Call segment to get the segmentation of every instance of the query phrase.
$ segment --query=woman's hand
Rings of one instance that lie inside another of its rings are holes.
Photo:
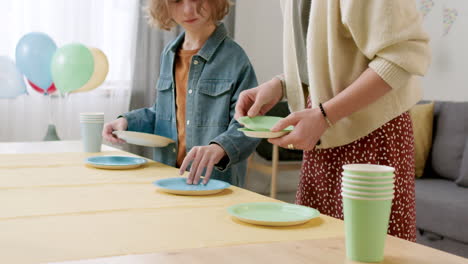
[[[305,150],[312,150],[315,146],[322,135],[328,127],[327,123],[319,109],[315,108],[316,109],[308,109],[292,113],[277,123],[271,130],[274,132],[280,131],[291,125],[294,125],[294,130],[290,133],[282,137],[267,140],[271,143],[290,150],[291,148]]]
[[[187,184],[198,184],[202,173],[206,167],[205,177],[204,175],[203,184],[207,184],[209,180],[215,164],[217,164],[226,154],[223,148],[216,144],[211,144],[207,146],[201,146],[193,147],[189,153],[186,156],[181,166],[179,172],[181,176],[192,161],[192,166],[191,166],[187,181],[186,180]]]
[[[111,143],[115,144],[120,143],[118,144],[125,143],[125,141],[119,138],[115,135],[111,133],[114,131],[122,131],[127,130],[128,126],[128,123],[126,118],[121,117],[111,122],[105,124],[103,128],[102,135],[105,140]]]
[[[234,118],[236,119],[240,117],[248,115],[249,117],[253,117],[259,115],[263,115],[271,109],[275,105],[279,102],[283,95],[282,87],[281,82],[278,78],[273,78],[273,79],[258,86],[258,87],[246,90],[240,93],[239,98],[236,105],[236,112]]]

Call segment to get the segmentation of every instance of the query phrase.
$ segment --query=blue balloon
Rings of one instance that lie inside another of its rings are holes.
[[[19,95],[27,93],[26,87],[24,82],[23,75],[19,71],[13,61],[9,58],[4,56],[0,56],[0,98],[14,98]]]
[[[33,32],[25,35],[21,38],[16,47],[16,63],[19,70],[25,75],[27,79],[35,84],[42,89],[46,90],[52,85],[51,66],[52,57],[57,49],[55,42],[46,34],[38,32]]]

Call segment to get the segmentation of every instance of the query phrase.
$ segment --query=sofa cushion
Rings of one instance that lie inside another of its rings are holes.
[[[457,179],[459,175],[461,161],[464,151],[464,147],[468,133],[468,102],[443,102],[439,104],[438,117],[436,121],[436,128],[434,132],[434,139],[432,149],[432,167],[435,172],[442,177],[453,180]]]
[[[439,237],[439,235],[426,230],[423,232],[417,232],[417,243],[437,249],[453,254],[463,257],[468,258],[468,243],[465,243],[445,237]]]
[[[414,134],[415,158],[415,173],[416,177],[421,177],[423,174],[425,165],[427,160],[432,143],[433,122],[434,108],[434,104],[432,101],[431,103],[415,105],[410,111],[410,115],[412,120]]]
[[[468,187],[468,140],[465,144],[464,152],[463,155],[461,163],[459,175],[456,181],[456,184],[462,187]]]
[[[452,181],[444,179],[427,179],[423,178],[416,180],[416,211],[417,227],[421,229],[429,231],[463,242],[468,243],[468,228],[465,228],[468,218],[468,189],[459,187]]]

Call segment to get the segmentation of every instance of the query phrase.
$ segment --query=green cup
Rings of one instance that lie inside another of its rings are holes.
[[[376,182],[367,181],[363,181],[352,179],[347,178],[343,177],[342,179],[342,183],[344,183],[351,184],[355,186],[372,187],[389,187],[393,188],[395,180],[394,179],[386,181]]]
[[[388,189],[384,191],[376,192],[369,192],[366,190],[354,190],[350,188],[342,187],[342,193],[354,196],[366,198],[378,198],[391,196],[394,194],[394,190],[392,189]]]
[[[344,171],[345,172],[350,175],[363,176],[390,176],[394,174],[394,168],[392,167],[382,165],[366,164],[347,164],[342,167]]]
[[[345,230],[346,252],[347,258],[353,261],[368,262],[382,262],[384,255],[384,249],[392,203],[393,196],[378,198],[362,198],[343,194],[343,200],[344,216]]]
[[[371,193],[384,193],[389,192],[394,190],[394,186],[378,187],[380,186],[375,187],[363,186],[359,186],[351,184],[344,182],[342,182],[342,187],[352,191],[364,192]]]
[[[379,182],[384,181],[388,181],[394,179],[394,175],[380,176],[369,176],[353,175],[343,171],[342,176],[344,178],[357,180],[364,181]]]

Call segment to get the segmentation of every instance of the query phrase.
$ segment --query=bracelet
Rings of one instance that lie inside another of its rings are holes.
[[[332,125],[332,124],[328,117],[327,116],[327,115],[323,107],[322,103],[319,103],[319,107],[323,116],[327,123],[330,128]]]
[[[281,74],[277,75],[273,78],[278,78],[276,79],[280,80],[281,85],[283,94],[283,98],[287,98],[286,93],[286,86],[285,81],[284,74]]]

